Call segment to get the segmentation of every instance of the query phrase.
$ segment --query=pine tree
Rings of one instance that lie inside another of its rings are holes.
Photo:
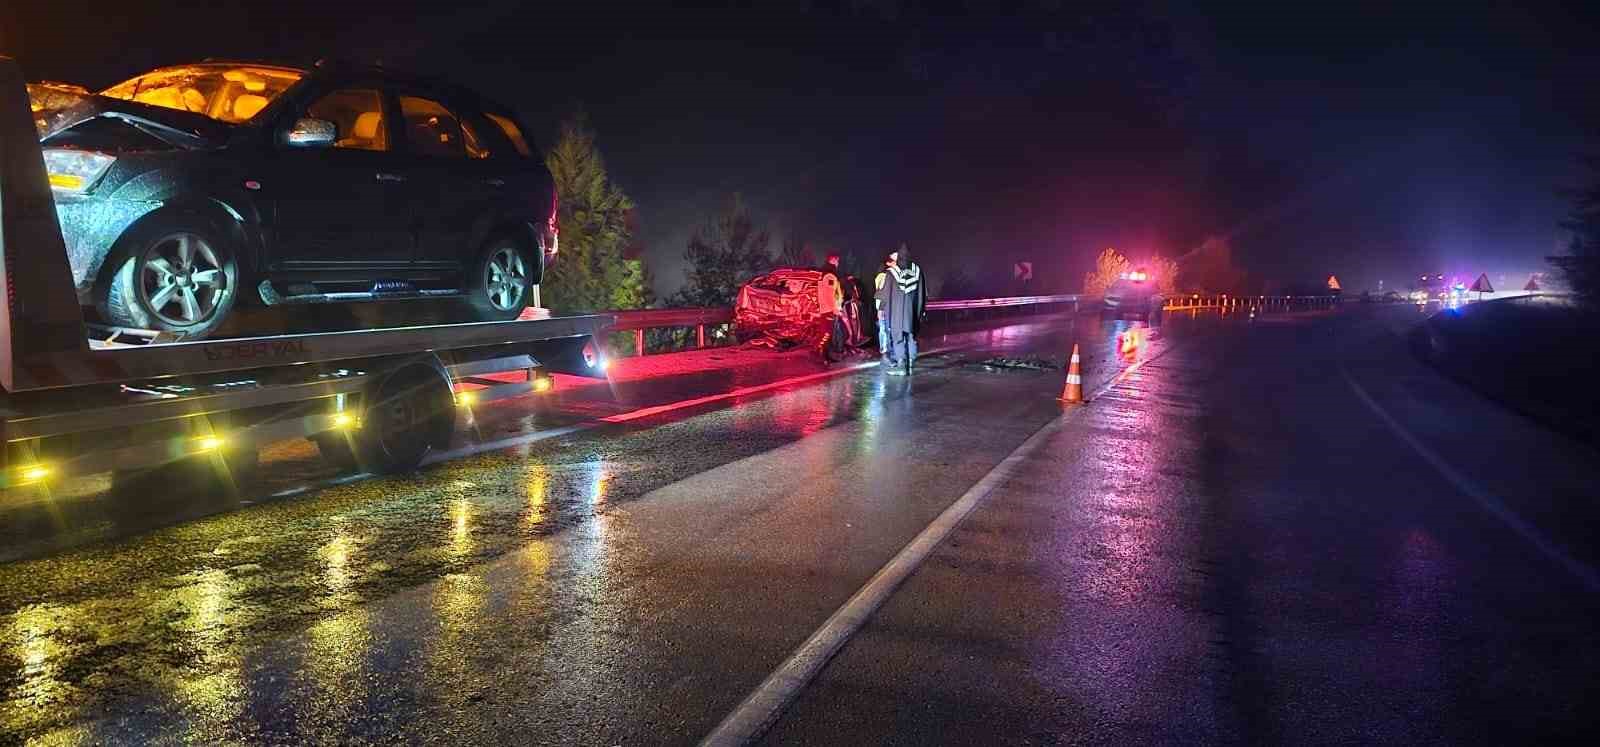
[[[547,272],[543,285],[542,301],[559,314],[642,307],[650,301],[648,275],[641,260],[627,258],[626,251],[632,236],[631,215],[635,205],[620,188],[609,181],[603,160],[585,118],[581,114],[564,121],[559,137],[546,156],[546,163],[554,179],[559,198],[560,254]]]
[[[685,270],[686,284],[675,300],[678,305],[694,307],[716,307],[732,305],[740,286],[756,275],[772,269],[772,258],[768,248],[770,237],[768,230],[756,226],[740,195],[735,193],[721,215],[709,219],[689,238],[684,255],[689,267]]]
[[[1581,298],[1590,302],[1600,299],[1600,156],[1589,156],[1582,159],[1588,171],[1589,183],[1571,193],[1572,207],[1566,220],[1560,226],[1572,233],[1567,254],[1547,258],[1549,262],[1561,271],[1568,287]]]

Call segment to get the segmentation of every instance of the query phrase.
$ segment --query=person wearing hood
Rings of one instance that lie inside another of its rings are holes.
[[[920,267],[913,262],[907,244],[901,243],[893,264],[887,266],[887,276],[884,284],[886,292],[880,313],[880,325],[887,330],[890,346],[887,359],[893,363],[888,373],[892,375],[905,375],[911,372],[917,352],[916,338],[926,311],[926,282]]]

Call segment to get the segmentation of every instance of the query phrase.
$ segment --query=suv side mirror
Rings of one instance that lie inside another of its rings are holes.
[[[337,126],[331,121],[313,118],[302,118],[297,120],[286,134],[286,141],[288,145],[298,147],[322,147],[332,145],[337,138]]]

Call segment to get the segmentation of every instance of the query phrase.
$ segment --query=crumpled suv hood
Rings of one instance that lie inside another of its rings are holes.
[[[43,139],[47,144],[64,131],[95,118],[115,119],[160,140],[181,148],[198,148],[219,146],[226,142],[234,126],[202,115],[131,101],[90,94],[62,117],[65,123]]]

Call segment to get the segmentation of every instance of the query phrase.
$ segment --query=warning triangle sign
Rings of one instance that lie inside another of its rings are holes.
[[[1531,292],[1536,292],[1541,290],[1541,289],[1538,283],[1538,275],[1536,274],[1530,276],[1528,283],[1525,286],[1523,290]]]
[[[1342,290],[1342,287],[1335,275],[1330,275],[1327,281],[1327,286],[1329,290]]]
[[[1482,273],[1474,282],[1468,291],[1480,293],[1491,293],[1495,292],[1488,278],[1486,273]]]

